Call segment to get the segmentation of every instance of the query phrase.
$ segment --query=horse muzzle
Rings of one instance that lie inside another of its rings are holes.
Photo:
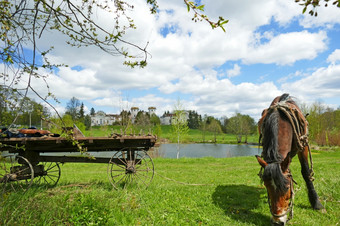
[[[278,225],[282,226],[286,225],[286,224],[288,220],[288,219],[287,215],[284,215],[284,216],[276,218],[277,217],[272,217],[271,220],[271,225],[274,226],[278,226]]]

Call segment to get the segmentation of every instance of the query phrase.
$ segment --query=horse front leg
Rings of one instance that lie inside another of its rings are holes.
[[[308,162],[308,147],[305,147],[304,151],[302,152],[298,152],[298,155],[301,167],[301,172],[304,179],[305,180],[308,191],[308,195],[310,203],[313,209],[320,210],[320,209],[324,209],[323,205],[322,205],[316,192],[312,181],[312,177]]]

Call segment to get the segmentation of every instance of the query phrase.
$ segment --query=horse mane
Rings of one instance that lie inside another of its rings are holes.
[[[268,164],[265,168],[263,174],[262,178],[266,180],[273,179],[276,186],[278,190],[282,192],[286,192],[288,188],[286,186],[288,182],[283,174],[281,169],[280,164],[283,160],[283,158],[278,150],[278,144],[279,118],[282,116],[277,108],[269,108],[265,115],[264,114],[264,119],[262,123],[262,134],[263,138],[262,141],[263,149],[262,156]],[[294,104],[296,103],[290,98],[289,94],[285,93],[278,98],[271,104],[274,105],[281,103],[288,102]]]

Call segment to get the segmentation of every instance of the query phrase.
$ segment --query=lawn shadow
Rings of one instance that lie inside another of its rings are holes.
[[[270,222],[270,218],[268,216],[252,211],[257,208],[258,208],[260,199],[261,189],[252,186],[242,185],[221,185],[216,187],[215,191],[212,195],[213,203],[224,211],[226,215],[238,221],[243,222],[248,224],[261,225],[266,225]]]

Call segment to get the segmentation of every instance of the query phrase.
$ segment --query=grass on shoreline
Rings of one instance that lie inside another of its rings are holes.
[[[113,190],[106,174],[106,164],[85,164],[69,163],[62,166],[62,175],[57,187],[47,188],[35,186],[26,193],[11,193],[0,206],[0,225],[268,225],[270,220],[270,213],[268,208],[266,191],[257,175],[260,167],[254,157],[214,158],[208,158],[196,158],[170,159],[154,158],[156,175],[148,189],[131,188],[127,190]],[[327,213],[312,210],[308,201],[305,184],[300,172],[300,165],[296,156],[291,166],[292,173],[298,184],[295,188],[294,217],[290,222],[294,225],[339,225],[340,213],[340,149],[333,149],[328,151],[313,151],[313,157],[315,176],[314,184],[322,203],[326,207]],[[179,184],[164,177],[191,184],[205,184],[200,186]]]
[[[202,131],[198,129],[190,129],[188,135],[182,138],[182,143],[212,143],[215,141],[215,137],[212,132],[206,131],[204,135]],[[177,142],[175,137],[171,133],[171,125],[163,125],[159,127],[162,129],[158,133],[154,127],[152,130],[143,130],[140,128],[129,129],[127,133],[132,133],[136,134],[142,131],[146,134],[150,132],[154,134],[157,134],[160,140],[165,140],[169,142]],[[87,136],[99,137],[100,136],[108,136],[112,133],[121,133],[121,126],[95,126],[87,131],[83,131],[84,135]],[[230,134],[221,133],[216,135],[216,143],[229,144],[236,144],[237,140],[236,135]],[[249,135],[247,139],[248,143],[258,143],[258,134],[252,134],[254,135]],[[245,136],[243,136],[242,141],[243,143],[245,140]]]

